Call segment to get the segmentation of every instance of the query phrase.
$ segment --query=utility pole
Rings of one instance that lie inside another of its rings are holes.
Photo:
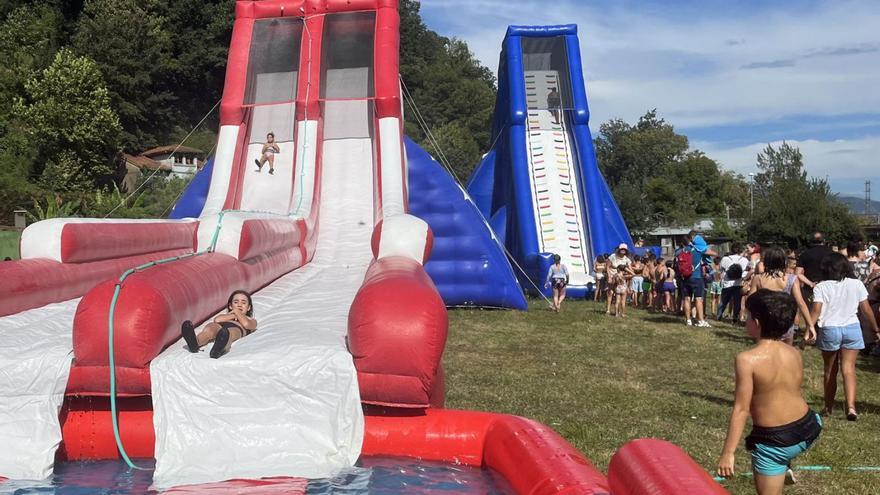
[[[753,191],[754,179],[755,173],[751,172],[747,175],[749,176],[750,196],[750,217],[753,216],[754,208],[754,195]]]

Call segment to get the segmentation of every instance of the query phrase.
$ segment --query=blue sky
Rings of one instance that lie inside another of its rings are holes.
[[[880,0],[802,1],[634,0],[422,0],[422,15],[427,25],[441,34],[466,41],[479,60],[495,71],[501,44],[507,24],[578,24],[593,130],[610,118],[621,117],[631,122],[654,107],[681,132],[689,136],[692,147],[702,149],[728,169],[744,174],[755,170],[755,155],[768,144],[786,140],[800,147],[811,176],[828,177],[835,192],[862,197],[865,180],[871,180],[874,191],[880,190]]]

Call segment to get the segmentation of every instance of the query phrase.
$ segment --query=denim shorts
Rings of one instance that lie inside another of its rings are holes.
[[[841,349],[852,350],[860,350],[865,348],[861,327],[859,323],[854,323],[846,326],[828,326],[819,328],[817,346],[820,350],[830,352],[837,351]]]

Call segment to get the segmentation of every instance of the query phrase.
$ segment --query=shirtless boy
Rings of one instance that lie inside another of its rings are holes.
[[[799,350],[779,340],[793,324],[797,309],[795,301],[789,294],[760,289],[747,299],[746,305],[749,315],[747,326],[751,334],[761,336],[755,346],[737,355],[735,363],[736,379],[734,404],[727,435],[717,468],[718,476],[729,477],[734,474],[734,454],[749,414],[754,426],[746,441],[747,448],[751,453],[755,485],[758,495],[781,495],[787,475],[794,480],[789,465],[795,457],[809,449],[821,433],[822,423],[819,415],[810,409],[802,396],[803,363]]]

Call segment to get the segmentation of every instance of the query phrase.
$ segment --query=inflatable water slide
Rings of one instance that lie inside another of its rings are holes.
[[[527,275],[521,283],[528,291],[550,293],[543,285],[554,254],[558,254],[571,273],[567,295],[583,298],[594,281],[592,265],[596,255],[612,252],[622,241],[632,247],[632,241],[619,210],[598,168],[589,127],[589,111],[581,64],[576,25],[558,26],[509,26],[503,43],[498,72],[498,90],[493,127],[493,146],[478,167],[468,185],[468,189],[480,209]]]
[[[77,460],[122,459],[131,466],[155,458],[151,488],[169,493],[306,493],[309,478],[323,478],[378,456],[396,456],[492,469],[520,494],[724,493],[687,455],[669,443],[628,444],[615,456],[607,479],[581,454],[545,425],[510,415],[443,409],[445,387],[441,362],[448,329],[446,307],[424,266],[435,240],[428,223],[408,213],[408,175],[398,79],[399,19],[395,0],[239,0],[230,48],[217,149],[205,198],[197,218],[145,221],[125,219],[53,219],[29,225],[21,238],[22,260],[0,264],[0,274],[7,288],[0,325],[0,475],[14,481],[47,479],[59,464]],[[200,324],[225,311],[228,295],[237,288],[252,291],[258,329],[219,359],[187,351],[179,337],[180,322],[188,319]],[[274,175],[255,164],[270,132],[281,149],[274,156]]]

